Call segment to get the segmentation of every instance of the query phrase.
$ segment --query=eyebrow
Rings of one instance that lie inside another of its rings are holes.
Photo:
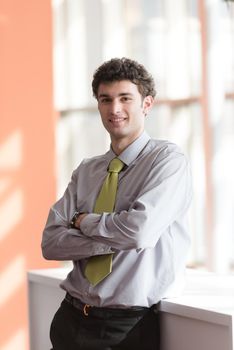
[[[117,97],[128,96],[133,96],[133,94],[129,92],[123,92],[119,94],[118,93]],[[112,96],[108,94],[103,93],[102,95],[101,93],[98,97],[98,98],[107,97],[111,98]]]

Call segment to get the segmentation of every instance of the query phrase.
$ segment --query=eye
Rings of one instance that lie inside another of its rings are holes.
[[[107,97],[102,97],[104,98],[100,98],[99,101],[100,103],[105,104],[109,103],[111,100],[111,99]]]
[[[132,98],[128,96],[124,96],[120,99],[124,102],[129,102],[133,99]]]

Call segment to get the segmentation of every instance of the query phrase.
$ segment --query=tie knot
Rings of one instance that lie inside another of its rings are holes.
[[[124,164],[120,159],[116,158],[114,158],[110,163],[109,165],[108,172],[113,172],[118,173],[123,169],[124,165]]]

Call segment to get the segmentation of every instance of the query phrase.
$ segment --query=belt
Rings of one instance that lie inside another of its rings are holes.
[[[72,296],[68,293],[67,292],[64,300],[80,311],[81,311],[84,316],[91,316],[103,318],[108,318],[113,316],[118,317],[124,318],[125,317],[135,317],[142,316],[147,313],[150,309],[151,308],[143,307],[133,307],[128,309],[110,308],[97,307],[89,305],[84,303],[80,300],[79,299]]]

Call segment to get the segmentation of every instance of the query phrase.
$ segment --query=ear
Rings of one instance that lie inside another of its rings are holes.
[[[145,117],[153,106],[154,102],[154,98],[153,97],[149,95],[150,96],[146,96],[143,101],[143,111],[145,115]]]

